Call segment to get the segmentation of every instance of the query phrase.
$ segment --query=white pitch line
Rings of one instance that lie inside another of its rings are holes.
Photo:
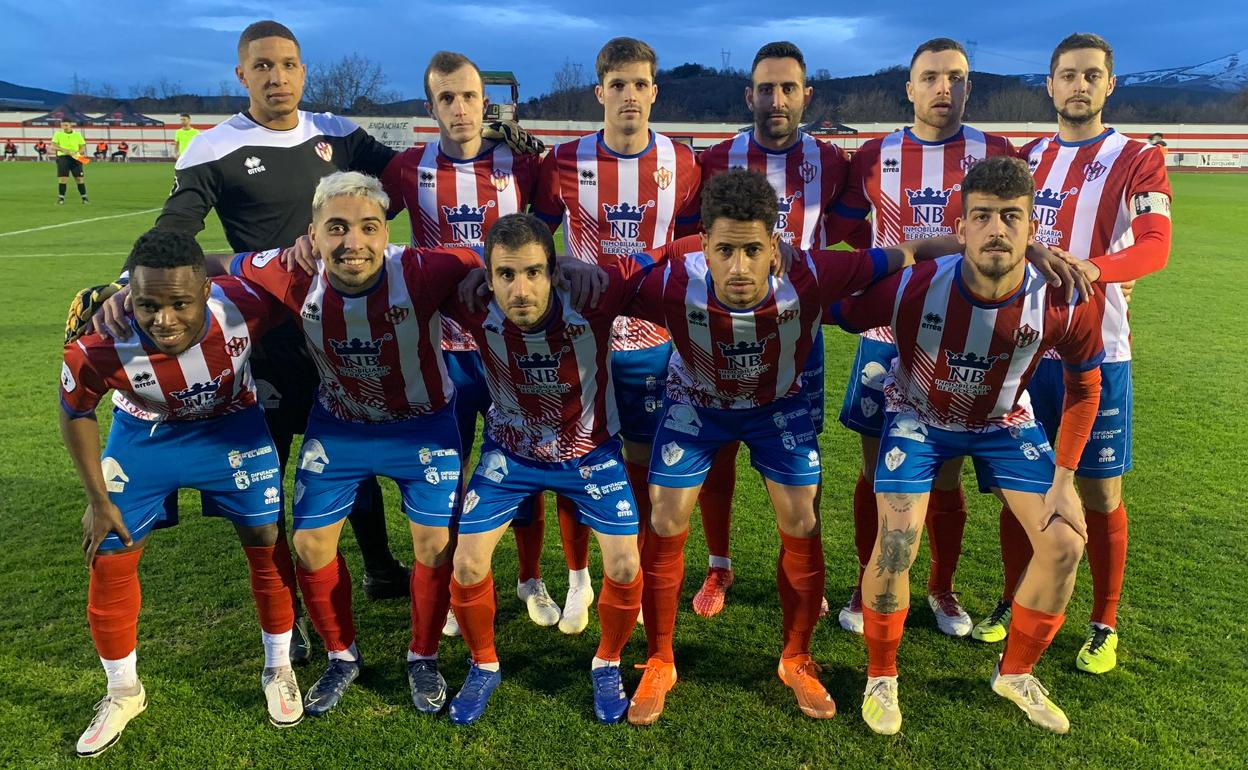
[[[159,208],[150,209],[120,214],[96,217],[64,223],[56,224],[0,233],[0,237],[4,237],[29,233],[94,222],[151,213],[162,210]]]

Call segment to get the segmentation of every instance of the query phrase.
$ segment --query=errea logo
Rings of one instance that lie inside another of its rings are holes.
[[[249,156],[244,162],[248,175],[254,175],[266,171],[266,169],[259,158],[255,156]]]

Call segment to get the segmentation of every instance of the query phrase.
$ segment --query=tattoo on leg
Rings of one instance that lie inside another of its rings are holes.
[[[892,613],[898,611],[898,603],[896,595],[889,590],[884,593],[878,594],[874,599],[872,603],[872,609],[876,612],[884,614]]]
[[[916,527],[912,526],[904,530],[900,529],[888,529],[887,515],[885,516],[880,535],[880,554],[876,564],[877,569],[876,577],[882,576],[886,571],[895,574],[903,572],[909,569],[911,559],[910,554],[912,546],[916,543],[918,534]]]

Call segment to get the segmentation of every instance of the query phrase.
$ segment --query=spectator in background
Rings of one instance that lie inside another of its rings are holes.
[[[1167,158],[1168,153],[1167,144],[1164,140],[1164,134],[1159,132],[1155,132],[1148,137],[1148,143],[1157,147],[1162,154],[1163,160]]]
[[[191,126],[191,119],[188,113],[183,113],[180,115],[181,127],[175,131],[174,141],[175,145],[175,160],[181,157],[193,138],[200,132]]]
[[[113,152],[110,158],[110,162],[126,162],[129,150],[129,146],[127,142],[123,141],[118,144],[117,150]]]
[[[15,161],[17,158],[17,146],[12,140],[6,140],[4,147],[4,161]]]
[[[41,139],[36,143],[34,148],[37,156],[36,161],[42,161],[46,159],[47,149],[47,142]]]
[[[98,161],[105,159],[108,153],[108,144],[104,142],[98,142],[94,154],[94,159]]]

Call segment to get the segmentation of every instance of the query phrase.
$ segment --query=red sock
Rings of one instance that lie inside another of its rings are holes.
[[[141,602],[141,591],[137,568],[142,552],[141,548],[132,552],[96,556],[90,568],[89,577],[87,614],[92,637],[99,657],[108,660],[117,660],[127,657],[137,647],[137,625]]]
[[[1033,667],[1049,646],[1064,621],[1064,613],[1051,614],[1038,611],[1014,602],[1009,630],[1000,667],[1001,674],[1021,674],[1030,673]]]
[[[698,497],[705,538],[710,556],[729,558],[729,536],[731,521],[731,508],[736,479],[736,456],[740,446],[739,441],[723,445],[716,455]]]
[[[531,497],[531,516],[529,522],[522,526],[512,526],[517,546],[518,570],[518,581],[523,582],[541,577],[540,559],[543,547],[545,527],[545,508],[543,495],[539,493]]]
[[[463,638],[471,653],[473,662],[478,664],[498,662],[494,641],[495,594],[492,572],[481,582],[464,587],[452,578],[450,585],[451,606],[454,610]]]
[[[864,636],[868,652],[868,677],[897,676],[896,656],[904,630],[904,624],[909,609],[904,609],[889,613],[879,613],[864,605]]]
[[[604,575],[603,588],[598,603],[598,611],[601,628],[600,642],[595,657],[609,661],[617,661],[635,626],[642,599],[643,574],[639,571],[633,581],[627,584],[618,583]]]
[[[295,617],[294,600],[296,583],[293,565],[285,539],[281,535],[274,546],[243,546],[249,567],[250,585],[261,628],[269,634],[285,633],[293,628]]]
[[[960,559],[964,529],[967,519],[964,496],[961,488],[942,490],[933,488],[930,496],[926,522],[931,559],[928,584],[928,593],[948,592],[953,590],[953,577]]]
[[[449,586],[453,564],[449,561],[439,567],[429,567],[415,560],[412,565],[410,583],[412,635],[408,649],[416,655],[432,656],[437,654],[442,630],[447,618],[447,611],[450,604]]]
[[[1033,550],[1026,532],[1009,507],[1003,506],[999,517],[1001,554],[1003,563],[1004,581],[1002,601],[1012,602],[1014,595],[1033,554]]]
[[[566,564],[570,571],[582,570],[588,568],[588,550],[589,528],[579,522],[576,506],[573,502],[562,496],[556,496],[556,505],[560,532]]]
[[[688,534],[687,530],[674,536],[664,537],[652,532],[647,542],[647,547],[641,554],[644,577],[642,599],[649,657],[657,657],[669,663],[674,663],[672,640],[677,609],[684,577],[684,555],[683,550]]]
[[[820,614],[825,584],[825,567],[822,542],[819,537],[799,538],[780,532],[781,550],[777,565],[777,582],[783,614],[783,658],[809,654],[811,637]]]
[[[639,527],[638,536],[638,545],[639,551],[644,548],[648,533],[651,514],[651,505],[648,490],[648,467],[630,462],[625,460],[625,468],[637,505]]]
[[[1092,621],[1116,629],[1117,610],[1123,584],[1127,551],[1128,526],[1125,508],[1121,502],[1117,508],[1109,512],[1086,510],[1088,538],[1086,551],[1092,579],[1093,600]]]
[[[858,558],[858,587],[861,588],[862,575],[873,551],[878,532],[878,516],[873,485],[861,472],[856,483],[853,498],[854,536],[855,547]]]
[[[337,552],[335,560],[315,571],[309,571],[300,564],[296,566],[296,573],[307,612],[328,653],[346,651],[355,642],[356,636],[352,613],[352,596],[351,577],[344,558]]]

